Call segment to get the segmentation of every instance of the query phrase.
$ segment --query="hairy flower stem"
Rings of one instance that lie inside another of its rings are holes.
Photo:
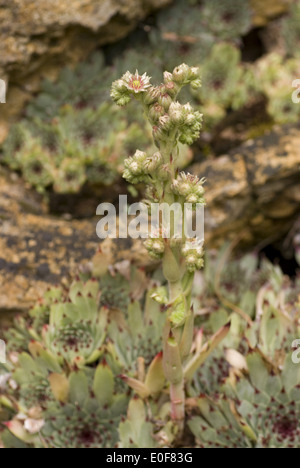
[[[202,268],[202,245],[197,244],[197,239],[187,239],[184,231],[178,236],[177,216],[172,212],[171,205],[176,204],[183,208],[187,202],[195,210],[198,204],[204,205],[202,181],[189,174],[179,173],[178,154],[178,143],[191,145],[200,135],[202,116],[198,111],[194,111],[190,104],[182,105],[177,101],[177,96],[183,86],[190,85],[195,89],[201,86],[199,69],[182,64],[171,73],[165,72],[164,83],[156,87],[151,86],[149,77],[145,74],[141,76],[136,71],[135,76],[128,72],[119,80],[113,83],[111,96],[118,105],[124,106],[134,97],[142,103],[146,116],[152,126],[154,141],[159,151],[152,156],[138,150],[133,157],[125,161],[124,179],[133,184],[142,182],[148,184],[148,207],[154,202],[170,208],[167,219],[163,208],[158,228],[159,236],[148,239],[145,243],[150,255],[156,259],[162,259],[163,272],[168,284],[168,297],[156,297],[159,303],[164,304],[168,312],[163,334],[163,370],[170,387],[171,417],[176,427],[175,431],[178,437],[182,435],[185,419],[185,391],[183,367],[192,345],[194,320],[191,308],[191,291],[195,270]],[[182,232],[186,220],[182,219],[182,228]]]
[[[173,421],[177,426],[178,434],[177,432],[179,438],[181,436],[184,429],[185,413],[185,401],[184,382],[182,378],[182,381],[177,384],[171,384],[170,387],[171,411],[171,416]]]
[[[174,368],[174,376],[175,380],[178,374],[181,376],[179,381],[175,383],[170,383],[171,416],[177,427],[178,438],[181,436],[184,428],[185,412],[185,401],[184,382],[183,363],[184,357],[181,351],[180,356],[180,371],[178,368]],[[169,297],[170,303],[174,303],[184,292],[183,280],[181,277],[179,281],[168,281]],[[174,328],[170,327],[170,330],[179,348],[180,346],[186,321],[179,327]],[[185,305],[186,309],[184,315],[188,318],[191,313],[191,308],[190,301],[185,300]],[[185,343],[185,347],[190,349],[192,344],[192,333],[189,339],[190,343]],[[173,272],[174,276],[181,276],[182,274],[178,265],[178,271]],[[166,345],[165,341],[168,340],[168,335],[164,334],[164,349]],[[166,326],[170,326],[170,316],[168,316]],[[168,258],[165,253],[165,257],[162,262],[168,262]],[[168,279],[167,275],[165,272],[166,279]]]

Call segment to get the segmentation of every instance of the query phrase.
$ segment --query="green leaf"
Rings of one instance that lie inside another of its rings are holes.
[[[96,397],[100,405],[105,406],[103,405],[108,405],[112,402],[114,389],[114,379],[113,374],[111,370],[107,364],[99,364],[96,370],[93,385],[93,390]]]
[[[189,362],[185,365],[184,374],[186,379],[192,379],[193,375],[197,370],[216,348],[224,339],[230,331],[230,322],[229,322],[210,338],[197,353],[193,355]]]
[[[263,360],[261,356],[255,353],[252,353],[247,356],[247,364],[249,369],[251,381],[255,388],[263,392],[265,392],[267,385],[269,377],[269,373]]]
[[[130,330],[135,334],[133,335],[137,335],[142,332],[144,327],[143,324],[143,320],[141,308],[140,303],[136,301],[128,306],[128,321]]]
[[[286,358],[283,369],[282,374],[282,380],[285,388],[288,393],[297,386],[300,385],[300,365],[298,364],[294,364],[292,360],[292,353],[291,353],[286,356]]]
[[[88,385],[88,381],[86,375],[81,371],[79,372],[75,372],[71,373],[69,378],[70,390],[69,397],[71,402],[78,405],[82,407],[89,396]]]

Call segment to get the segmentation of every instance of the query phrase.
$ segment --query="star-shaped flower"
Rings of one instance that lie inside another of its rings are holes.
[[[137,69],[135,74],[131,74],[130,72],[126,72],[126,74],[122,76],[122,81],[123,81],[127,89],[135,93],[145,92],[151,85],[150,80],[150,76],[149,78],[145,72],[143,75],[139,75],[139,73]]]

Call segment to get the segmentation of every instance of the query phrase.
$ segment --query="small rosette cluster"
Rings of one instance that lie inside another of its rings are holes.
[[[190,145],[199,137],[202,124],[202,115],[199,111],[194,111],[190,105],[182,105],[176,101],[176,97],[181,90],[183,86],[190,85],[195,90],[202,86],[198,68],[183,64],[174,69],[173,73],[164,72],[164,83],[157,87],[150,85],[150,78],[145,74],[140,76],[138,71],[134,74],[126,73],[121,79],[114,82],[111,91],[111,97],[118,105],[123,106],[129,103],[132,97],[134,97],[142,101],[148,117],[153,129],[153,133],[155,142],[158,147],[169,139],[170,135],[174,135],[179,142]]]
[[[204,264],[204,255],[203,242],[201,242],[196,239],[186,241],[182,249],[182,254],[185,260],[186,265],[187,269],[191,274],[203,268]]]
[[[150,176],[156,173],[161,166],[163,161],[161,154],[157,152],[152,156],[148,157],[146,153],[141,151],[137,150],[134,156],[126,159],[124,164],[125,168],[123,176],[129,183],[135,184],[148,181]]]
[[[172,190],[174,194],[180,197],[184,200],[184,203],[189,203],[194,206],[198,204],[205,205],[204,194],[204,189],[203,185],[205,181],[205,178],[200,179],[195,175],[187,173],[181,172],[178,176],[173,182],[172,186]]]

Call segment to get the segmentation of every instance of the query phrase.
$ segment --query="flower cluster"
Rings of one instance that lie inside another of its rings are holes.
[[[189,103],[183,105],[176,99],[183,86],[190,85],[195,90],[201,86],[200,69],[183,64],[174,69],[172,73],[164,72],[164,83],[158,86],[151,86],[147,75],[140,76],[137,71],[134,76],[128,72],[118,81],[113,84],[111,95],[114,101],[120,105],[126,104],[132,97],[137,98],[143,106],[146,116],[152,127],[154,143],[160,151],[149,158],[145,152],[137,151],[134,156],[126,160],[124,175],[125,179],[132,183],[146,182],[148,186],[146,193],[148,197],[145,202],[148,206],[153,200],[170,208],[176,203],[183,181],[187,187],[181,202],[204,203],[202,181],[190,175],[181,174],[177,177],[180,166],[178,143],[190,145],[199,138],[202,125],[202,114],[194,110]],[[165,326],[166,332],[163,341],[163,353],[161,361],[161,370],[164,377],[170,384],[170,391],[172,422],[177,428],[179,435],[184,429],[184,384],[183,359],[189,355],[192,344],[193,317],[190,300],[183,296],[182,290],[188,297],[191,290],[193,273],[203,266],[202,247],[186,244],[181,252],[185,239],[180,232],[178,239],[174,233],[177,222],[176,216],[166,219],[163,212],[157,228],[159,232],[157,237],[148,238],[144,244],[153,260],[162,260],[162,272],[169,285],[169,316]],[[143,378],[138,382],[126,379],[127,383],[143,398],[150,393],[143,385]],[[175,334],[179,336],[176,329],[181,327],[183,331],[180,343],[176,341]],[[168,227],[170,236],[164,236],[163,232]],[[156,301],[161,302],[162,298],[156,295]]]
[[[193,89],[198,89],[201,85],[200,72],[198,68],[182,64],[174,69],[173,73],[164,72],[164,83],[156,87],[150,85],[150,78],[145,74],[140,76],[137,70],[134,75],[128,72],[119,80],[115,81],[112,86],[111,95],[112,99],[120,106],[124,106],[131,100],[132,96],[142,100],[145,107],[148,118],[153,128],[153,134],[156,146],[160,148],[162,142],[166,142],[172,134],[177,135],[177,141],[189,145],[199,138],[200,132],[202,125],[202,115],[199,111],[194,111],[189,104],[183,106],[175,100],[182,87],[190,84]]]
[[[112,86],[111,95],[112,99],[120,106],[124,106],[130,102],[131,96],[133,94],[137,95],[146,91],[150,86],[150,79],[145,72],[141,77],[137,70],[135,74],[131,74],[130,72],[126,72],[121,79],[115,81]]]
[[[149,254],[154,260],[158,260],[162,259],[165,251],[165,243],[163,239],[159,238],[150,238],[146,240],[144,244]]]
[[[203,204],[205,203],[203,197],[204,193],[204,189],[203,185],[205,181],[204,177],[200,180],[197,176],[187,173],[181,172],[177,178],[173,181],[172,188],[173,192],[177,195],[184,197],[185,203],[190,203],[194,205],[199,204],[197,203]]]
[[[198,240],[192,239],[194,240],[187,240],[184,245],[182,249],[182,253],[185,260],[188,271],[192,273],[203,268],[204,264],[204,260],[203,258],[204,254],[203,247],[203,243]]]
[[[162,164],[162,158],[161,153],[157,152],[148,158],[147,154],[141,151],[137,150],[134,156],[127,159],[124,164],[125,168],[123,176],[127,181],[133,184],[147,181],[149,175],[153,175],[156,171]]]

